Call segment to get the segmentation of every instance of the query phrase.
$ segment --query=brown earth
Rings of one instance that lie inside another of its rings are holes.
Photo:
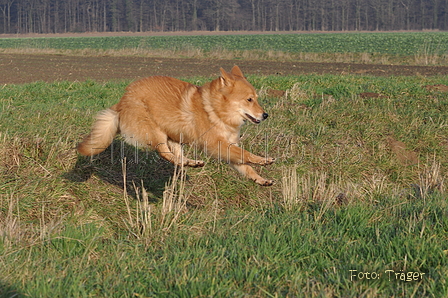
[[[214,77],[218,75],[220,66],[228,70],[237,63],[245,74],[278,75],[325,74],[352,74],[382,76],[396,76],[400,75],[409,76],[419,75],[423,76],[448,75],[448,66],[415,66],[332,63],[294,62],[239,60],[221,60],[186,58],[187,59],[172,58],[124,57],[111,57],[71,56],[43,54],[12,54],[0,53],[0,84],[18,84],[39,81],[49,82],[66,80],[73,81],[83,81],[89,79],[101,81],[128,79],[134,79],[154,75],[166,75],[176,77],[209,76]]]

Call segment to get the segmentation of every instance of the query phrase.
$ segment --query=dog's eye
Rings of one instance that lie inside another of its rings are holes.
[[[253,99],[252,98],[248,98],[247,101],[252,102]]]

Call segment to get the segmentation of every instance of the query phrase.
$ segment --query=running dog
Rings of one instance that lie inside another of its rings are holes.
[[[174,164],[193,167],[204,167],[204,161],[189,159],[183,155],[182,144],[189,144],[197,145],[207,154],[227,162],[235,169],[246,177],[263,186],[270,186],[274,182],[260,176],[249,164],[268,165],[274,162],[274,158],[257,156],[239,147],[240,130],[243,123],[247,121],[258,124],[267,119],[268,115],[258,103],[258,97],[255,89],[246,79],[238,66],[234,66],[230,73],[221,68],[221,76],[214,80],[202,86],[197,86],[168,76],[154,76],[141,79],[129,85],[120,101],[108,109],[99,112],[93,125],[92,130],[77,147],[78,152],[83,155],[89,156],[97,154],[105,150],[112,142],[115,136],[120,133],[129,144],[140,146],[147,146],[157,150],[160,156]]]

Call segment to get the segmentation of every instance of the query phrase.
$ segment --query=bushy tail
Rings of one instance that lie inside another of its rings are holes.
[[[91,133],[85,137],[83,141],[78,145],[77,149],[79,153],[86,156],[90,156],[98,154],[106,149],[112,142],[114,138],[118,131],[118,126],[119,122],[118,113],[111,109],[107,109],[98,113],[95,123],[93,125]]]

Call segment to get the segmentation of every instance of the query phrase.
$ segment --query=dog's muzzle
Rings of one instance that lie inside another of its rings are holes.
[[[263,113],[262,116],[262,120],[257,119],[253,117],[247,113],[245,113],[246,117],[252,122],[256,124],[262,123],[260,122],[268,118],[269,115],[267,113]]]

